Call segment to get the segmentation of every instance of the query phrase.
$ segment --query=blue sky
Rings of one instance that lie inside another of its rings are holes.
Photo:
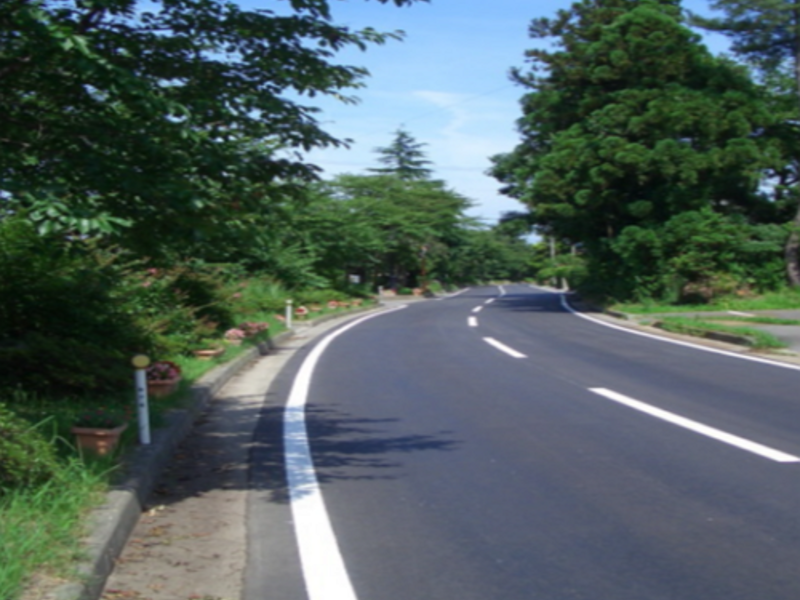
[[[519,139],[513,124],[520,115],[518,102],[524,91],[509,80],[509,69],[524,65],[524,51],[534,46],[526,31],[532,18],[555,15],[558,9],[570,7],[571,0],[532,2],[520,0],[435,0],[402,8],[361,0],[331,0],[334,21],[357,29],[370,26],[380,31],[405,30],[404,42],[391,41],[383,46],[371,46],[366,52],[348,51],[339,55],[340,63],[367,67],[371,74],[364,88],[352,92],[361,99],[357,105],[346,105],[331,99],[307,102],[324,110],[318,117],[325,129],[338,137],[353,139],[350,149],[331,149],[311,152],[307,158],[324,169],[326,178],[338,173],[365,173],[368,168],[378,166],[375,148],[390,144],[394,132],[402,126],[422,143],[434,170],[434,177],[446,181],[449,187],[475,202],[468,213],[492,225],[503,212],[526,209],[521,204],[498,193],[498,182],[485,174],[492,155],[512,150]],[[684,1],[684,7],[697,12],[707,12],[707,1]],[[719,36],[707,40],[711,48],[719,52],[726,46]]]

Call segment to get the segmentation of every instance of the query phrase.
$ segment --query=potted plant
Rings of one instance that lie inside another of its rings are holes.
[[[120,409],[103,407],[99,407],[77,414],[70,432],[75,436],[77,446],[100,456],[109,454],[117,447],[121,435],[128,426],[129,416],[127,412]]]
[[[146,374],[148,395],[155,397],[160,397],[168,395],[175,391],[181,379],[181,369],[176,363],[166,360],[153,362],[147,369]]]
[[[223,354],[226,348],[220,347],[214,347],[212,348],[206,348],[192,351],[193,355],[198,358],[202,360],[209,360],[213,358],[217,357]]]
[[[232,345],[240,345],[242,341],[246,336],[245,331],[240,328],[231,328],[225,332],[224,337],[225,340]]]

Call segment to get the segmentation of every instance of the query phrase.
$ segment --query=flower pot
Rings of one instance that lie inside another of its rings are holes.
[[[112,429],[84,427],[73,427],[70,431],[75,435],[77,447],[102,457],[112,452],[117,447],[121,435],[129,425],[126,423]]]
[[[203,360],[209,360],[213,358],[217,357],[223,354],[225,350],[224,348],[213,348],[215,349],[210,349],[194,350],[193,352],[194,356]]]
[[[147,381],[148,396],[153,397],[162,397],[167,396],[176,391],[181,380],[178,376],[177,378],[165,380],[153,380]]]

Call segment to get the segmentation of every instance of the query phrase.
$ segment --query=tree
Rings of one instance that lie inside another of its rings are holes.
[[[614,241],[628,226],[654,228],[680,213],[708,206],[722,213],[749,215],[765,203],[756,190],[769,151],[754,134],[771,120],[757,88],[742,69],[710,55],[694,33],[682,25],[678,1],[583,0],[552,19],[535,19],[530,30],[533,38],[556,37],[556,50],[528,50],[534,68],[528,73],[514,71],[514,79],[532,90],[522,100],[523,117],[517,122],[524,141],[510,154],[494,158],[494,173],[505,185],[504,190],[530,206],[540,232],[581,246],[594,274],[613,286],[605,291],[617,295],[630,295],[637,285],[625,269],[624,258],[615,250]]]
[[[373,286],[412,287],[421,284],[423,254],[427,271],[434,273],[449,259],[449,250],[468,221],[463,212],[470,204],[468,200],[435,181],[404,180],[392,175],[341,175],[318,186],[309,205],[298,213],[291,241],[299,242],[308,254],[315,257],[315,269],[333,281],[339,280],[347,273],[360,273],[365,282]]]
[[[800,178],[800,149],[797,145],[798,123],[800,116],[800,2],[783,0],[718,0],[711,2],[711,7],[724,12],[725,18],[705,18],[692,14],[692,22],[707,29],[721,32],[731,37],[733,53],[743,58],[760,72],[763,80],[780,97],[791,97],[790,103],[779,108],[779,113],[784,117],[780,127],[774,133],[783,146],[788,158],[787,162],[775,170],[777,200],[785,200],[787,194],[795,205],[795,210],[791,228],[784,250],[787,278],[792,285],[800,287],[800,193],[796,188]]]
[[[432,171],[424,166],[433,163],[425,158],[425,153],[420,149],[427,144],[417,142],[408,132],[401,128],[395,132],[395,138],[389,146],[377,148],[376,152],[380,155],[379,162],[387,166],[380,168],[373,168],[368,170],[377,173],[387,175],[393,175],[404,180],[421,180],[428,179]]]
[[[332,22],[327,0],[295,0],[283,11],[244,8],[234,2],[215,0],[11,0],[0,5],[0,195],[5,211],[25,211],[45,231],[71,231],[86,235],[115,236],[147,253],[157,251],[156,245],[176,236],[181,243],[245,213],[269,210],[269,200],[281,190],[315,178],[317,169],[285,151],[344,143],[325,132],[315,118],[316,109],[304,105],[301,98],[324,94],[351,101],[342,91],[361,86],[366,70],[332,62],[337,52],[348,47],[362,48],[398,36],[367,29],[358,32]],[[390,0],[400,7],[416,0]]]

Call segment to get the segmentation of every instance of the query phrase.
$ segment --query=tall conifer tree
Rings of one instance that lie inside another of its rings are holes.
[[[711,56],[695,34],[681,23],[679,1],[583,0],[551,19],[535,19],[530,28],[532,38],[555,38],[555,49],[537,49],[526,52],[533,66],[529,72],[514,71],[514,79],[531,90],[522,100],[523,115],[518,124],[523,140],[512,153],[495,158],[494,174],[506,185],[506,191],[530,206],[536,223],[545,232],[583,247],[599,276],[621,282],[629,294],[633,281],[614,243],[627,227],[657,228],[677,214],[711,207],[718,212],[748,214],[758,203],[757,186],[763,153],[752,133],[770,118],[758,97],[758,90],[743,70]]]
[[[370,171],[381,174],[393,175],[405,180],[427,180],[433,171],[425,166],[430,165],[431,161],[427,160],[422,149],[426,144],[418,142],[402,127],[395,132],[393,141],[389,146],[376,148],[376,152],[380,155],[379,160],[385,167],[369,169]]]

